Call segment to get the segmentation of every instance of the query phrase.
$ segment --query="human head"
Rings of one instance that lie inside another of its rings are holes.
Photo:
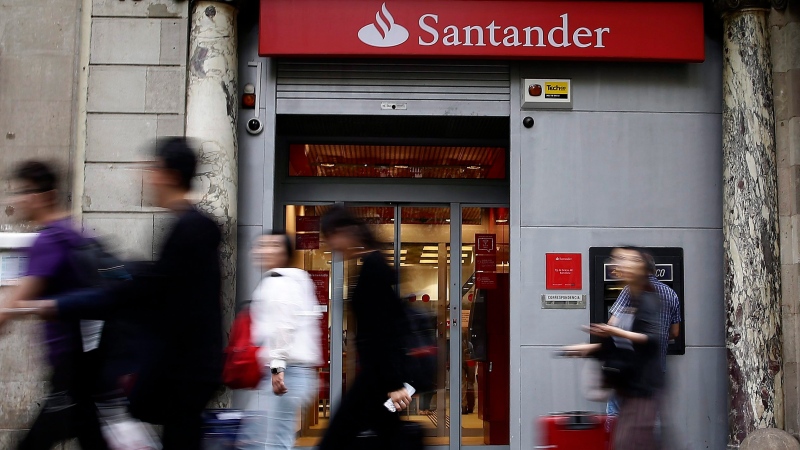
[[[190,191],[197,164],[197,158],[185,137],[167,137],[159,140],[156,144],[154,151],[155,160],[150,172],[148,180],[153,189],[155,203],[159,206],[164,207],[171,201],[177,197],[183,197]]]
[[[53,168],[44,162],[32,160],[19,164],[12,173],[11,182],[11,194],[10,203],[18,220],[40,222],[59,208],[57,187],[59,180]]]
[[[290,237],[284,233],[276,231],[272,231],[262,235],[257,239],[252,252],[253,259],[256,265],[263,271],[290,266],[294,251]]]
[[[636,287],[642,287],[648,284],[649,265],[647,261],[647,257],[645,252],[638,248],[630,246],[620,246],[612,250],[612,257],[616,266],[616,274],[622,282],[628,285]]]
[[[332,250],[342,252],[347,256],[352,254],[355,250],[375,250],[377,247],[376,241],[368,226],[361,220],[354,215],[342,205],[334,205],[321,217],[321,232],[327,244]]]

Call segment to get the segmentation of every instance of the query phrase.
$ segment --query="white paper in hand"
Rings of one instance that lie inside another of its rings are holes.
[[[388,411],[392,412],[396,412],[397,411],[390,397],[384,404],[384,405]],[[404,382],[404,386],[408,393],[409,397],[414,395],[415,391],[415,388],[410,385]]]

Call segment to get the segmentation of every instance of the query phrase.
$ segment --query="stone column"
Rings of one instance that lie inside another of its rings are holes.
[[[187,93],[186,100],[186,136],[195,139],[200,150],[198,172],[195,188],[199,197],[199,207],[217,219],[222,229],[222,245],[223,309],[226,328],[231,323],[235,303],[237,234],[237,195],[238,173],[237,138],[237,114],[238,106],[237,69],[238,65],[237,48],[236,6],[230,2],[220,1],[195,1],[191,7]]]
[[[771,62],[767,23],[770,2],[766,0],[714,0],[723,15],[723,178],[724,287],[727,313],[726,332],[730,403],[729,428],[729,448],[737,448],[749,433],[757,428],[783,427],[782,362],[780,297],[781,293],[776,158]]]

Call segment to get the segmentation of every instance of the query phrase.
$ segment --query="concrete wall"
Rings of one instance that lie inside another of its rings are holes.
[[[800,360],[800,265],[800,2],[790,0],[788,9],[784,12],[772,11],[770,17],[771,44],[773,67],[778,173],[782,274],[782,313],[784,344],[784,387],[785,429],[796,437],[800,437],[800,372],[797,367]]]
[[[125,258],[151,259],[166,228],[168,217],[149,202],[139,162],[148,157],[150,146],[159,137],[184,134],[188,21],[189,2],[173,0],[92,0],[90,51],[88,74],[88,95],[85,114],[86,131],[83,174],[77,174],[83,179],[82,205],[84,227],[97,234],[107,236]]]
[[[554,411],[581,410],[604,411],[604,405],[586,402],[579,391],[581,361],[552,359],[552,351],[565,344],[584,342],[588,339],[579,327],[589,323],[589,310],[543,310],[537,299],[545,290],[545,252],[581,252],[584,259],[584,294],[588,294],[588,247],[626,244],[684,247],[685,281],[686,355],[668,357],[670,407],[676,432],[674,449],[725,448],[727,427],[727,388],[722,281],[721,182],[721,46],[709,40],[706,63],[693,65],[659,64],[522,63],[518,78],[572,78],[574,111],[521,111],[512,103],[512,218],[514,222],[512,254],[512,393],[511,418],[520,417],[519,425],[512,419],[512,448],[534,448],[539,438],[534,426],[538,416]],[[526,115],[535,118],[532,130],[519,126]]]
[[[80,0],[0,0],[0,110],[0,188],[5,193],[8,188],[8,172],[20,161],[33,158],[45,160],[55,165],[64,177],[61,187],[65,200],[70,201],[75,114],[78,79],[78,55],[80,23]],[[44,352],[37,321],[26,321],[12,324],[0,330],[0,400],[0,449],[14,448],[38,410],[38,402],[47,390],[46,375],[43,364]],[[31,227],[17,224],[13,210],[3,205],[0,215],[0,231],[22,231]],[[9,287],[0,287],[0,300],[7,295]]]
[[[32,158],[44,159],[54,164],[65,174],[63,190],[68,198],[70,184],[68,180],[73,144],[74,111],[77,81],[80,0],[45,0],[33,2],[20,0],[0,0],[0,111],[0,160],[2,187],[7,188],[7,171],[21,160]],[[22,229],[15,225],[12,211],[4,209],[4,213],[0,215],[0,231],[9,231]]]

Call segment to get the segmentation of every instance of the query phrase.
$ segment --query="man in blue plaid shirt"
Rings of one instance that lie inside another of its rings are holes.
[[[649,278],[651,283],[662,301],[661,324],[661,354],[662,370],[666,371],[666,357],[669,341],[675,339],[678,335],[680,330],[681,314],[679,298],[673,289],[658,280],[655,275],[655,262],[651,255],[644,253],[647,260]],[[630,291],[627,285],[622,291],[615,302],[610,309],[611,317],[609,321],[609,325],[614,325],[616,321],[616,316],[630,306]],[[608,401],[607,410],[607,415],[617,415],[619,410],[615,397]]]

